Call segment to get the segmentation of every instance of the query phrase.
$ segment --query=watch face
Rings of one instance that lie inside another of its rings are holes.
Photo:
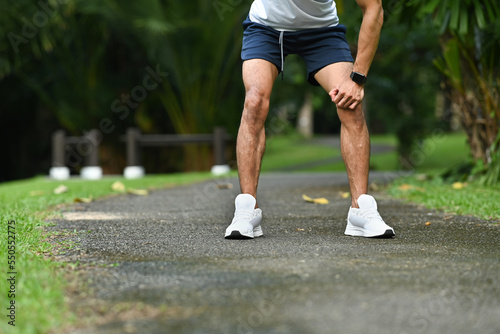
[[[352,72],[351,75],[352,80],[357,83],[360,84],[364,84],[366,82],[367,78],[367,77],[362,74],[361,74],[357,72]]]

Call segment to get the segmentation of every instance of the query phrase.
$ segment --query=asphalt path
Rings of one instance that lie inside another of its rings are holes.
[[[378,201],[380,214],[395,229],[396,237],[391,239],[372,239],[348,237],[343,234],[349,201],[341,196],[348,188],[344,173],[280,173],[263,175],[259,187],[259,205],[262,209],[264,237],[251,240],[224,240],[224,231],[232,219],[238,187],[236,178],[222,178],[199,184],[156,191],[147,196],[124,195],[66,208],[63,219],[55,219],[51,230],[76,232],[69,237],[77,246],[57,258],[61,261],[80,262],[78,279],[86,282],[88,290],[75,293],[100,302],[115,311],[95,316],[96,321],[83,327],[72,329],[71,333],[385,333],[500,333],[500,232],[497,224],[467,216],[451,216],[389,198],[382,193],[372,192]],[[312,197],[326,197],[331,203],[322,205],[304,202],[302,193]],[[383,183],[396,175],[371,173],[371,182]],[[118,312],[115,305],[123,305]]]

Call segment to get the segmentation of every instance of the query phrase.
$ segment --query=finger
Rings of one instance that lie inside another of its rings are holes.
[[[333,100],[334,103],[336,104],[340,103],[340,101],[344,98],[345,94],[344,92],[337,92],[337,93],[334,99]]]
[[[336,100],[334,101],[337,107],[343,108],[343,106],[345,102],[344,96],[343,95],[341,96],[337,96]]]
[[[338,89],[332,89],[329,94],[333,102],[337,97],[339,92],[339,90]]]
[[[348,108],[352,110],[356,109],[356,108],[359,104],[359,102],[357,101],[352,103],[351,103]]]
[[[362,100],[355,99],[353,100],[352,100],[350,105],[349,108],[350,109],[354,110],[355,109],[362,103]]]
[[[342,108],[348,108],[349,106],[352,102],[352,97],[347,95],[348,96],[344,95],[344,96],[340,102],[336,105]]]

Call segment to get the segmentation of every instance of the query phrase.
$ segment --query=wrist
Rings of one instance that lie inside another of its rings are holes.
[[[365,84],[367,80],[367,76],[359,72],[353,71],[352,73],[351,71],[350,77],[355,83],[359,85],[363,85]]]

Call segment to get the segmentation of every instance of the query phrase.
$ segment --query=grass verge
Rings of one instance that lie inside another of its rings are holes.
[[[470,159],[470,150],[464,133],[453,133],[440,136],[430,137],[420,144],[409,157],[414,159],[415,166],[414,175],[400,178],[391,183],[386,190],[391,196],[409,202],[421,204],[430,209],[436,209],[450,214],[469,215],[496,222],[500,219],[500,202],[494,199],[500,198],[500,189],[481,185],[476,182],[463,183],[444,180],[441,176],[447,171],[462,164]],[[397,166],[397,156],[393,152],[372,157],[372,165],[385,169]]]
[[[484,219],[489,220],[493,223],[498,223],[500,220],[500,202],[496,199],[500,198],[500,189],[497,187],[492,187],[482,186],[475,183],[447,182],[438,176],[428,178],[424,175],[420,174],[396,179],[387,189],[387,193],[396,198],[411,202],[422,204],[427,208],[440,210],[450,214],[465,215],[470,215]]]
[[[127,189],[144,189],[151,190],[191,183],[211,179],[210,173],[197,173],[162,175],[153,175],[137,180],[126,180],[120,177],[111,177],[93,181],[74,179],[63,181],[55,181],[42,177],[0,184],[0,212],[2,219],[0,246],[2,256],[0,270],[0,299],[1,315],[0,332],[29,334],[46,333],[62,327],[74,320],[67,307],[64,294],[66,283],[61,268],[63,264],[51,261],[38,254],[50,252],[52,245],[45,240],[47,236],[42,227],[50,225],[44,219],[57,213],[57,208],[61,205],[72,203],[76,199],[95,199],[110,195],[123,193],[123,191],[113,191],[110,186],[117,181],[122,182]],[[60,194],[55,194],[54,190],[62,184],[68,189]],[[6,315],[15,315],[15,327],[7,323],[12,320]],[[12,305],[16,308],[12,311],[6,309]],[[16,261],[8,263],[9,249],[10,245],[10,261]],[[12,276],[15,280],[7,281]]]

